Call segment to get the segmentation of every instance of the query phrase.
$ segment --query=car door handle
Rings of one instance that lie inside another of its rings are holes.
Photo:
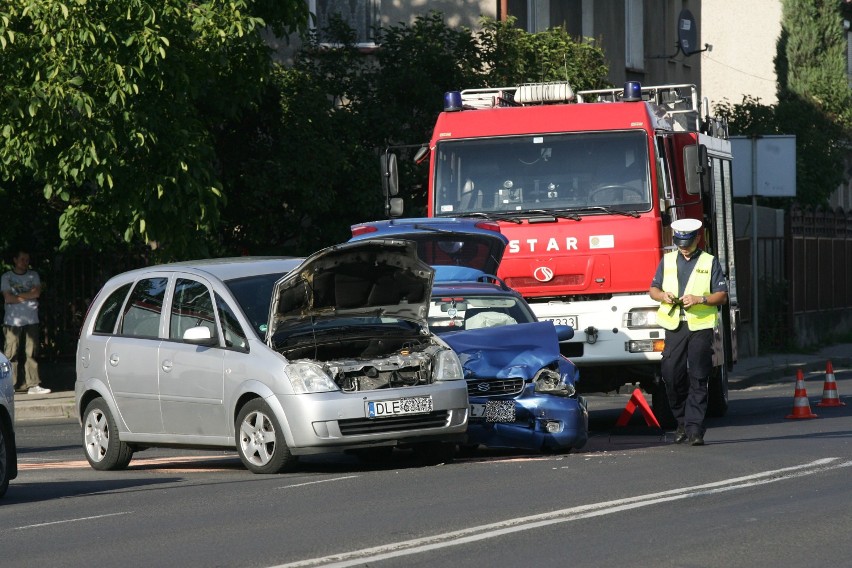
[[[119,362],[119,356],[116,354],[111,354],[109,360],[110,365],[115,366],[117,366]]]
[[[173,362],[170,360],[163,360],[162,364],[161,365],[163,371],[167,373],[171,371],[173,367]]]

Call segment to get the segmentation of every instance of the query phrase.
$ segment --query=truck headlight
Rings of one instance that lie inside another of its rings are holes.
[[[288,365],[285,369],[295,393],[300,394],[310,393],[331,392],[339,390],[333,379],[324,372],[320,366],[310,362],[296,362]]]
[[[629,310],[624,316],[624,326],[629,329],[659,327],[657,323],[656,316],[658,308],[647,307],[649,308],[638,308]]]

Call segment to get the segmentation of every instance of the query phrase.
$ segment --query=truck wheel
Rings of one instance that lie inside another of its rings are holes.
[[[676,428],[677,424],[672,412],[669,401],[664,380],[660,379],[656,383],[656,387],[652,394],[652,409],[655,416],[663,429],[671,429]]]
[[[715,367],[709,379],[708,388],[708,415],[712,417],[721,417],[726,415],[728,408],[728,373],[725,365]]]

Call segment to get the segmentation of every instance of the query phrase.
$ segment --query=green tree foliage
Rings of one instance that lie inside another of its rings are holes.
[[[569,80],[576,89],[604,87],[607,72],[602,51],[589,42],[573,41],[561,27],[531,35],[508,23],[485,19],[481,32],[449,28],[438,13],[418,17],[411,25],[403,23],[375,30],[378,48],[369,56],[355,45],[355,34],[343,21],[333,19],[322,35],[333,43],[323,46],[310,37],[290,68],[280,67],[273,76],[265,103],[258,107],[257,115],[234,127],[226,145],[232,150],[219,154],[234,157],[225,163],[225,183],[231,197],[223,215],[222,250],[303,254],[350,237],[349,225],[384,217],[378,156],[387,146],[418,145],[428,142],[446,91],[489,86],[508,86],[530,81]],[[401,152],[400,176],[407,217],[425,214],[427,164],[415,165],[410,159],[413,148]]]
[[[0,180],[5,196],[38,208],[42,213],[59,212],[60,237],[65,244],[83,242],[100,249],[118,242],[159,242],[173,258],[205,253],[205,240],[197,236],[216,230],[224,195],[216,168],[215,139],[222,122],[235,116],[264,90],[270,62],[263,35],[266,25],[281,33],[304,26],[308,18],[304,0],[245,0],[184,2],[180,0],[112,0],[106,3],[83,0],[17,0],[0,4],[0,71],[4,84],[0,94]]]
[[[852,92],[849,87],[846,72],[847,44],[838,0],[782,0],[782,32],[776,64],[779,68],[779,100],[799,98],[811,103],[828,116],[843,123],[846,128],[852,127]]]
[[[778,104],[766,105],[751,97],[745,97],[741,104],[720,104],[716,111],[728,118],[732,134],[750,135],[791,134],[796,135],[797,202],[804,205],[824,205],[832,193],[843,180],[844,159],[852,141],[852,91],[847,87],[845,43],[838,4],[832,0],[784,0],[782,7],[782,31],[778,41],[775,62],[778,81]],[[766,200],[767,206],[788,207],[791,201],[783,199]]]
[[[606,79],[608,71],[604,52],[589,38],[581,41],[571,37],[563,27],[556,27],[537,33],[528,33],[515,26],[515,18],[510,18],[503,23],[486,17],[483,21],[483,29],[478,34],[477,40],[483,51],[482,60],[487,85],[492,87],[512,85],[529,82],[568,81],[575,90],[602,89],[610,86]]]

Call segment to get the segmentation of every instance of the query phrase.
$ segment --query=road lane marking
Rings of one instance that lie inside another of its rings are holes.
[[[555,524],[611,514],[661,503],[741,489],[852,466],[852,460],[834,464],[841,458],[833,457],[818,460],[808,463],[695,486],[573,507],[541,514],[510,519],[496,523],[471,527],[432,536],[393,543],[347,552],[274,566],[269,568],[297,568],[315,566],[330,566],[338,568],[361,565],[425,552],[437,549],[480,541]]]
[[[11,530],[23,530],[48,526],[82,521],[86,521],[122,515],[132,514],[132,511],[126,511],[87,517],[70,519],[41,523],[17,527],[15,527]]]
[[[300,487],[315,484],[352,479],[359,477],[360,476],[354,475],[347,476],[313,481],[279,487],[278,489],[288,489]]]

